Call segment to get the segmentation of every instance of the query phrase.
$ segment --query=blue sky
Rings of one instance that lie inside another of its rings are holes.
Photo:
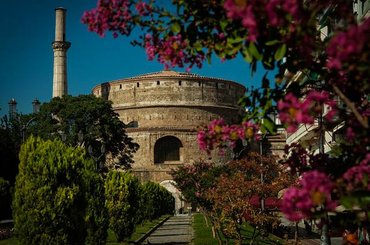
[[[163,66],[155,61],[148,61],[144,50],[139,47],[134,47],[129,44],[130,39],[126,37],[120,37],[114,40],[109,33],[103,39],[95,33],[89,32],[86,25],[82,24],[80,20],[84,11],[95,7],[97,0],[1,0],[0,18],[0,116],[8,113],[8,103],[11,98],[15,98],[18,103],[17,111],[24,114],[32,112],[32,102],[36,97],[42,102],[47,102],[51,99],[52,89],[53,51],[51,45],[54,38],[55,24],[55,7],[65,7],[67,11],[66,38],[72,45],[67,54],[68,58],[68,91],[70,95],[89,94],[94,86],[102,82],[135,76],[141,74],[163,70]],[[257,84],[263,74],[263,70],[259,69],[257,74],[251,78],[248,64],[241,58],[230,61],[220,62],[215,56],[211,65],[205,64],[201,70],[194,69],[190,72],[201,75],[228,79],[241,83],[246,86]],[[175,69],[181,71],[185,69]]]

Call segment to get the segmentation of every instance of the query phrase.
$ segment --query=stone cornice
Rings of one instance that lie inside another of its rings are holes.
[[[127,133],[140,132],[184,132],[193,133],[197,132],[197,129],[193,127],[186,127],[188,128],[182,127],[172,127],[168,126],[170,127],[148,127],[130,128],[125,128],[125,129]]]
[[[71,44],[70,42],[60,41],[54,41],[52,44],[52,48],[55,50],[61,51],[65,51],[69,49],[68,48],[72,45]]]
[[[213,108],[224,109],[235,110],[237,111],[242,109],[241,107],[237,107],[237,106],[234,107],[230,106],[226,106],[211,104],[205,104],[201,105],[197,104],[188,104],[184,105],[178,104],[156,104],[154,105],[142,105],[122,106],[117,106],[113,105],[113,109],[116,110],[142,109],[143,108],[154,108],[173,107],[180,107],[193,109],[196,108],[202,108],[200,109],[207,108]]]
[[[108,85],[121,83],[152,82],[156,80],[173,80],[177,81],[180,80],[204,82],[214,82],[212,83],[221,82],[228,83],[238,87],[241,89],[245,90],[245,87],[241,84],[230,80],[212,77],[201,76],[197,74],[190,73],[184,72],[168,71],[164,70],[166,71],[162,71],[144,74],[132,77],[105,82],[95,86],[92,91],[98,87]]]

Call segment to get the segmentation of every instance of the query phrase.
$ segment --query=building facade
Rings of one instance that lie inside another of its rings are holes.
[[[142,180],[149,180],[159,183],[167,183],[171,180],[170,171],[175,168],[184,164],[193,163],[202,159],[207,160],[211,157],[213,161],[227,160],[227,155],[221,156],[216,153],[210,156],[200,151],[197,141],[197,131],[200,126],[208,125],[212,119],[224,118],[229,123],[236,122],[243,111],[237,102],[245,93],[245,87],[235,82],[221,79],[205,77],[193,74],[170,71],[159,72],[141,75],[135,77],[113,81],[101,84],[93,88],[93,94],[111,101],[114,110],[118,113],[120,118],[127,126],[127,133],[141,146],[134,157],[133,172]]]

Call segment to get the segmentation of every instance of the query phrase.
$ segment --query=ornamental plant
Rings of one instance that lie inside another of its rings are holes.
[[[2,220],[11,218],[11,191],[12,193],[10,182],[4,179],[5,178],[0,177],[0,197],[2,201],[0,203],[0,219]]]
[[[86,155],[84,149],[80,148],[68,147],[58,140],[46,141],[31,136],[21,147],[20,156],[19,173],[16,178],[15,193],[13,204],[13,213],[16,235],[22,244],[85,244],[104,244],[107,236],[107,220],[104,209],[104,196],[102,196],[102,179],[96,172],[94,161]]]
[[[175,204],[174,198],[171,193],[167,191],[164,187],[156,183],[150,181],[143,183],[142,188],[142,195],[141,193],[142,201],[141,199],[142,204],[139,213],[143,216],[142,220],[149,220],[151,221],[163,215],[168,214],[173,214],[174,210]]]
[[[234,239],[237,244],[241,244],[246,238],[241,235],[243,221],[247,221],[254,229],[251,239],[252,244],[258,236],[265,233],[267,230],[271,231],[271,228],[276,228],[280,222],[278,217],[269,212],[280,207],[280,201],[279,192],[293,183],[294,179],[276,162],[276,158],[271,156],[262,156],[256,153],[249,153],[243,159],[235,160],[223,166],[222,174],[215,179],[215,186],[205,191],[205,196],[213,205],[210,214],[212,216],[216,226],[225,237]],[[270,201],[269,205],[261,206],[262,199],[266,204]]]
[[[313,176],[328,187],[324,190],[313,189],[302,183],[288,192],[284,204],[300,209],[300,218],[326,218],[326,212],[333,210],[332,201],[336,201],[350,210],[360,210],[369,219],[368,179],[369,125],[370,105],[369,101],[370,53],[370,19],[361,13],[354,13],[353,6],[366,3],[350,0],[307,1],[289,0],[257,0],[239,1],[233,0],[211,1],[194,1],[172,0],[173,7],[161,6],[161,1],[99,0],[95,9],[85,12],[82,21],[87,24],[89,29],[101,35],[111,31],[114,37],[121,35],[133,37],[132,43],[145,49],[150,60],[156,59],[167,68],[184,67],[189,71],[193,66],[201,67],[204,61],[210,62],[214,56],[226,61],[241,55],[249,64],[252,74],[257,70],[257,63],[262,64],[267,73],[262,79],[260,88],[249,88],[245,97],[240,100],[241,104],[248,109],[242,122],[253,123],[263,134],[275,132],[276,126],[269,116],[276,112],[287,129],[291,134],[301,125],[318,124],[318,135],[322,138],[324,130],[328,131],[335,130],[344,137],[342,141],[332,142],[336,149],[335,153],[324,152],[321,144],[318,151],[306,149],[298,144],[287,146],[289,150],[284,166],[295,175]],[[235,139],[247,140],[249,134],[242,132],[243,125],[224,125],[220,120],[199,131],[200,148],[209,151],[215,148],[233,147]],[[144,33],[137,37],[133,35],[135,27]],[[305,207],[297,207],[297,200],[304,200]],[[275,80],[269,79],[268,72],[274,72]],[[297,216],[286,214],[295,221]],[[300,196],[301,191],[306,193],[304,197]]]
[[[114,231],[118,242],[122,242],[124,239],[129,237],[134,232],[139,205],[140,196],[140,184],[138,179],[129,172],[110,171],[106,178],[105,185],[106,207],[108,211],[109,219],[109,228]]]

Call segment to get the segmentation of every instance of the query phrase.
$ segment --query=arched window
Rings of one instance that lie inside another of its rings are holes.
[[[154,162],[157,163],[163,163],[167,161],[180,161],[180,149],[182,145],[181,141],[177,138],[172,136],[166,136],[157,140],[154,147]]]

